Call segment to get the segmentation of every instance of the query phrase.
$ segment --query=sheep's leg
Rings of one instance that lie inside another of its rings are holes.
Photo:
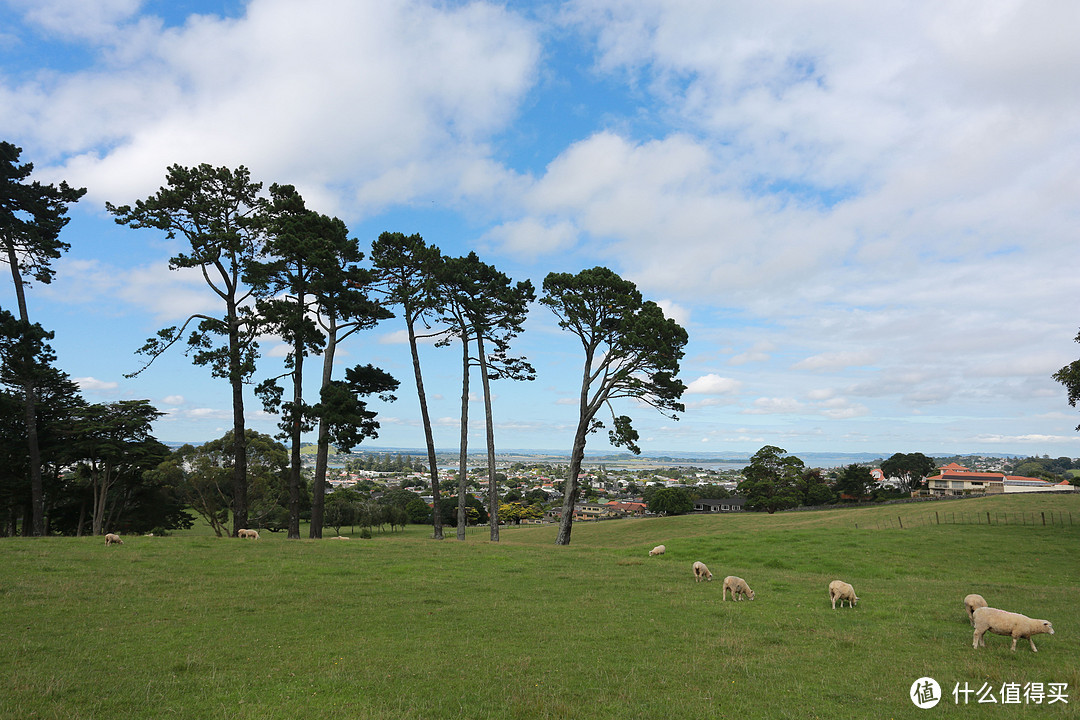
[[[1038,652],[1036,647],[1033,641],[1033,638],[1029,637],[1029,641],[1033,652]]]
[[[980,644],[985,645],[983,638],[983,634],[976,629],[973,636],[973,648],[977,650]]]
[[[836,598],[833,596],[831,596],[832,609],[835,610],[836,608]]]
[[[1012,639],[1012,643],[1011,650],[1015,653],[1017,642],[1019,638],[1019,637],[1013,634]]]

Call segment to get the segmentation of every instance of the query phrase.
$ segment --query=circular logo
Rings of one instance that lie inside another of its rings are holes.
[[[929,677],[921,677],[912,684],[910,689],[909,696],[914,704],[921,709],[928,709],[937,705],[941,699],[941,689],[937,681]]]

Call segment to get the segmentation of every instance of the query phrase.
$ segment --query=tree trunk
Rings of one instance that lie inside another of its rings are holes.
[[[244,416],[243,377],[241,366],[241,350],[239,334],[239,319],[235,305],[230,301],[227,308],[227,320],[229,324],[229,377],[232,391],[233,425],[234,440],[233,447],[233,476],[234,480],[233,497],[233,526],[232,535],[236,536],[239,529],[246,528],[248,521],[247,482],[247,454],[246,421]]]
[[[573,512],[577,501],[579,490],[578,476],[582,465],[588,432],[596,408],[600,406],[599,400],[593,404],[589,403],[588,395],[590,386],[593,355],[591,348],[587,348],[579,400],[579,421],[575,435],[566,485],[559,532],[556,541],[556,545],[569,545],[570,541],[573,521]]]
[[[293,382],[293,402],[291,432],[291,465],[289,489],[289,526],[287,539],[300,539],[299,523],[300,519],[301,444],[302,406],[303,402],[302,387],[303,357],[303,340],[298,331],[293,350],[294,357]],[[304,304],[304,295],[302,291],[298,296],[298,304],[302,311]]]
[[[468,466],[467,460],[469,401],[469,360],[467,335],[462,327],[463,370],[460,428],[459,435],[459,466],[458,489],[457,540],[466,540],[466,498]]]
[[[579,483],[578,478],[583,460],[587,434],[588,422],[587,418],[581,418],[575,437],[565,491],[559,530],[556,541],[556,545],[570,545],[574,509],[577,501],[579,490]]]
[[[422,378],[415,333],[411,317],[409,317],[407,324],[409,340],[414,372],[428,452],[428,458],[433,498],[433,539],[443,540],[443,528],[439,509],[440,497],[437,461],[431,424]],[[409,311],[406,309],[407,316]]]
[[[326,481],[329,443],[328,436],[329,430],[324,419],[320,417],[318,425],[317,447],[315,473],[313,483],[311,521],[309,537],[313,539],[321,539],[324,524]],[[320,391],[328,386],[332,378],[332,371],[337,341],[337,328],[336,319],[331,314],[324,353]],[[336,533],[340,536],[340,530]]]
[[[40,449],[36,419],[36,389],[32,376],[23,379],[22,386],[24,398],[24,418],[26,429],[29,467],[31,486],[31,536],[42,536],[44,532],[44,496],[41,469]],[[28,331],[30,326],[23,282],[20,274],[17,256],[13,245],[8,248],[8,260],[11,270],[21,320]],[[28,371],[33,365],[33,357],[24,358]]]
[[[499,542],[499,498],[497,485],[495,477],[495,452],[490,385],[482,334],[477,336],[478,357],[484,395],[486,439],[489,492],[489,513],[490,541]]]

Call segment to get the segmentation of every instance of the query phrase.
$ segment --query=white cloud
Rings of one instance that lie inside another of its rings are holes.
[[[173,405],[175,406],[182,405],[186,402],[184,396],[180,395],[170,395],[163,398],[162,402],[168,405]]]
[[[794,364],[791,369],[799,370],[822,371],[837,371],[855,367],[870,365],[876,362],[876,355],[873,351],[861,350],[857,351],[842,351],[825,353],[807,358]]]
[[[752,406],[741,411],[744,414],[799,414],[803,413],[805,409],[804,405],[794,398],[773,398],[763,397],[755,400]]]
[[[743,383],[733,379],[709,373],[694,380],[687,384],[685,393],[692,394],[722,395],[738,393],[741,390]]]
[[[115,30],[117,25],[133,16],[139,9],[144,0],[8,0],[9,4],[24,12],[26,20],[35,24],[52,33],[92,39],[101,37]]]
[[[732,366],[738,366],[751,363],[763,363],[768,361],[771,357],[770,353],[776,350],[775,344],[771,342],[765,341],[763,342],[757,342],[748,350],[742,353],[736,354],[729,359],[728,364]]]
[[[430,194],[496,193],[506,173],[487,159],[486,138],[511,120],[523,95],[533,82],[540,51],[534,28],[504,8],[482,2],[452,7],[418,2],[342,3],[332,0],[312,0],[301,5],[275,0],[250,0],[242,18],[190,17],[183,27],[169,29],[153,23],[123,24],[109,30],[107,22],[123,18],[128,4],[117,1],[114,11],[101,13],[93,35],[109,52],[108,65],[16,86],[0,86],[0,123],[29,129],[57,157],[69,156],[58,169],[38,168],[89,188],[93,197],[124,204],[159,187],[168,164],[248,165],[255,177],[292,182],[309,197],[320,195],[324,202],[343,202],[361,191],[369,208]],[[66,22],[81,7],[100,3],[52,3],[51,22]],[[416,168],[410,178],[401,174],[406,167]]]
[[[95,393],[103,393],[101,392],[116,390],[119,386],[118,382],[100,380],[93,377],[72,378],[73,380],[83,391]]]

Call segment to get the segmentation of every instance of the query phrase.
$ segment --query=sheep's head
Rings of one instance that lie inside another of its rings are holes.
[[[755,593],[753,590],[749,590],[749,592],[747,596],[749,600],[754,600],[755,598]]]
[[[853,605],[856,606],[857,606],[859,599],[857,596],[854,596],[853,601]]]
[[[1055,634],[1052,624],[1048,621],[1041,621],[1042,628],[1041,632],[1052,635]]]

